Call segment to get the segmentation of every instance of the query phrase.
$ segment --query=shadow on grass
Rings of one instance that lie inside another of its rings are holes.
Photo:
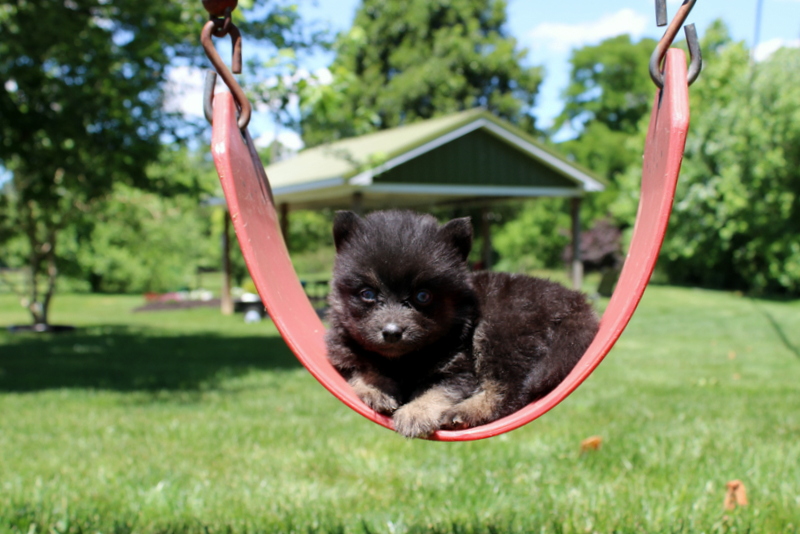
[[[59,388],[90,388],[122,391],[197,390],[213,387],[222,378],[242,375],[254,369],[270,370],[293,369],[300,365],[281,338],[277,336],[225,337],[210,334],[172,335],[150,329],[108,326],[79,329],[72,333],[55,335],[41,334],[10,335],[0,347],[0,391],[30,391]]]
[[[800,359],[800,349],[794,344],[792,342],[786,334],[782,326],[778,322],[772,314],[761,306],[760,306],[753,301],[756,307],[765,317],[779,339],[786,349],[793,353],[796,357]]]

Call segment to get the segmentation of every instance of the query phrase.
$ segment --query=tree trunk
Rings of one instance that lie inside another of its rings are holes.
[[[26,231],[30,250],[29,261],[30,277],[29,284],[30,282],[28,305],[28,309],[32,317],[33,324],[42,324],[42,306],[39,300],[39,270],[41,262],[41,257],[39,253],[40,248],[36,233],[36,223],[34,215],[32,202],[28,202],[24,208],[24,220],[27,226]]]
[[[57,231],[52,221],[46,221],[44,224],[47,229],[45,238],[41,241],[37,226],[36,216],[34,212],[35,207],[32,201],[24,205],[24,215],[22,219],[27,226],[26,233],[30,249],[29,261],[30,277],[29,299],[27,307],[34,325],[49,325],[49,310],[55,291],[58,272],[56,257],[56,239]],[[44,262],[46,269],[46,286],[44,294],[40,294],[40,279],[43,272],[42,266]]]
[[[46,257],[47,267],[47,286],[41,307],[42,319],[41,324],[49,325],[49,313],[50,307],[55,291],[58,272],[56,258],[56,234],[54,228],[50,233],[48,237],[49,242],[44,245],[47,249]]]

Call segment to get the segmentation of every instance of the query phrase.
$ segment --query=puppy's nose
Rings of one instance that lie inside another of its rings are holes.
[[[403,330],[400,326],[394,323],[389,323],[383,327],[382,332],[383,339],[387,342],[392,343],[399,341],[402,338]]]

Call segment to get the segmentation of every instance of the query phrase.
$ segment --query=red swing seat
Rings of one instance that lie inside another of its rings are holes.
[[[212,152],[242,252],[253,280],[270,315],[287,344],[313,376],[338,399],[368,419],[392,429],[391,418],[377,413],[361,401],[327,359],[323,325],[306,296],[291,263],[264,170],[251,156],[249,133],[242,134],[237,124],[236,106],[230,93],[220,93],[214,97]],[[575,368],[555,390],[512,415],[482,426],[456,431],[437,431],[430,439],[442,441],[466,441],[487,438],[518,428],[543,415],[563,400],[584,381],[608,353],[627,325],[641,299],[656,263],[670,216],[689,123],[687,69],[683,50],[672,49],[667,52],[664,73],[664,87],[656,93],[646,142],[640,202],[630,249],[615,291],[603,316],[595,339]]]

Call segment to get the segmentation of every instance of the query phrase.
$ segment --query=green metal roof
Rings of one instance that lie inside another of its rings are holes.
[[[359,192],[366,208],[429,204],[467,198],[530,196],[581,196],[584,192],[604,190],[604,183],[591,173],[544,146],[522,131],[482,109],[474,109],[304,150],[293,158],[266,167],[276,203],[288,203],[297,207],[348,207],[354,193]]]

